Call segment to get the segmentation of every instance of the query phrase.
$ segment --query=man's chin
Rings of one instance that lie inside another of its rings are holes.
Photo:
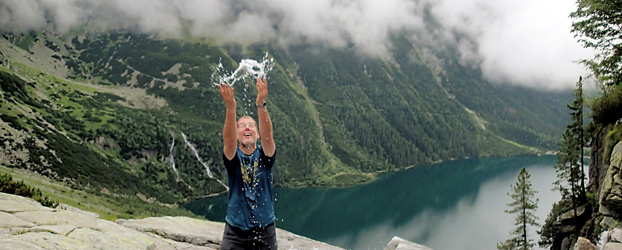
[[[256,142],[251,140],[242,140],[241,143],[242,146],[249,147],[253,146]]]

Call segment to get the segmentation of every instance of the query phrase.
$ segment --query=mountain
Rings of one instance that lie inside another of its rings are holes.
[[[336,49],[314,44],[288,46],[274,42],[244,46],[232,44],[218,45],[212,41],[191,38],[172,39],[120,30],[96,33],[85,30],[61,34],[43,30],[20,33],[3,32],[0,44],[1,57],[7,60],[0,69],[2,103],[0,109],[2,144],[0,163],[6,166],[28,169],[65,182],[77,188],[124,195],[139,195],[167,203],[175,203],[187,198],[223,192],[226,174],[221,164],[222,132],[225,106],[212,80],[213,71],[220,62],[226,70],[234,70],[243,58],[260,59],[266,54],[276,63],[269,75],[268,109],[274,126],[278,155],[274,182],[279,186],[340,186],[369,181],[378,173],[453,159],[544,153],[555,149],[558,138],[569,119],[564,105],[572,100],[570,92],[548,92],[492,83],[485,79],[478,67],[462,63],[457,49],[450,46],[440,49],[420,47],[404,34],[393,36],[392,59],[374,58],[358,53],[356,48]],[[254,116],[254,85],[250,82],[235,85],[239,113]]]

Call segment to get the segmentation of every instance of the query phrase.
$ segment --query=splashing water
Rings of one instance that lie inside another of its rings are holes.
[[[237,69],[232,72],[228,72],[219,61],[218,67],[215,68],[211,76],[211,81],[216,85],[222,85],[226,83],[232,86],[239,81],[244,82],[243,95],[243,105],[246,115],[253,115],[252,107],[254,107],[253,101],[249,96],[248,92],[249,86],[248,81],[244,81],[250,77],[252,81],[257,78],[266,78],[268,73],[273,69],[274,65],[273,58],[268,58],[268,53],[266,53],[260,62],[252,59],[242,59]]]
[[[235,71],[231,72],[226,71],[223,66],[220,62],[216,68],[213,72],[211,78],[212,82],[217,85],[221,85],[227,83],[233,86],[236,82],[241,81],[248,77],[252,77],[253,79],[266,77],[267,73],[273,69],[274,63],[272,58],[268,58],[267,52],[260,62],[252,59],[242,59],[238,67]]]

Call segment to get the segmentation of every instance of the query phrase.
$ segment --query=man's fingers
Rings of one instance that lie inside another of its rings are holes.
[[[260,86],[262,82],[261,83],[261,78],[259,77],[257,77],[256,86],[259,87]]]

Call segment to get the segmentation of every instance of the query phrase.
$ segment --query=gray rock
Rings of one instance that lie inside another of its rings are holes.
[[[0,192],[0,211],[5,212],[11,213],[29,211],[53,211],[53,209],[46,207],[42,206],[40,203],[28,198],[20,196],[3,193]]]
[[[138,220],[117,220],[117,224],[143,232],[149,232],[157,235],[163,238],[190,244],[197,246],[204,246],[210,248],[218,248],[222,240],[222,234],[224,230],[224,223],[207,221],[185,217],[152,217]],[[333,246],[291,233],[277,228],[277,241],[280,249],[342,249],[337,247]]]
[[[0,212],[0,226],[1,228],[20,227],[30,227],[35,226],[35,224],[31,222],[21,219],[12,214],[7,213],[3,212]]]
[[[143,232],[150,232],[172,240],[189,243],[194,245],[215,247],[220,245],[224,228],[224,223],[219,223],[183,217],[167,217],[152,217],[136,220],[117,220],[117,224]]]
[[[600,224],[607,230],[611,229],[618,224],[617,219],[622,217],[622,175],[621,171],[622,165],[622,143],[618,143],[614,148],[610,160],[610,164],[600,189],[599,200],[600,205],[599,212],[603,215],[609,217],[613,217],[616,222],[614,224],[610,219],[607,225]]]
[[[127,247],[130,246],[137,246],[133,249],[153,249],[156,240],[152,237],[141,232],[125,227],[113,222],[99,219],[97,221],[97,227],[93,228],[102,234],[100,235],[95,235],[104,239],[111,240],[119,242],[122,242],[121,246]],[[76,237],[73,232],[69,237]],[[87,233],[86,231],[81,233]]]
[[[71,232],[76,229],[76,227],[72,225],[64,224],[66,225],[48,225],[36,226],[25,229],[24,232],[49,232],[55,234],[66,236]]]
[[[316,249],[329,250],[338,250],[343,248],[336,247],[322,242],[317,241],[301,236],[292,233],[287,231],[283,230],[277,228],[277,240],[279,249],[301,249],[299,250],[308,249],[313,249],[318,250]]]
[[[0,239],[0,247],[1,245],[3,249],[23,249],[42,250],[46,250],[43,248],[39,247],[39,246],[32,243],[23,241],[21,240],[11,238],[7,238],[5,239]]]
[[[72,212],[79,213],[97,218],[99,218],[99,214],[91,212],[81,210],[77,208],[64,204],[60,203],[56,208],[58,210],[66,210]]]
[[[67,224],[72,225],[77,227],[92,228],[97,227],[96,218],[91,216],[80,213],[71,212],[66,210],[57,210],[53,211],[33,211],[14,213],[15,216],[24,220],[32,222],[38,225],[60,225]]]
[[[408,241],[399,237],[395,236],[384,249],[385,250],[432,250],[431,248]]]
[[[569,211],[564,213],[558,217],[558,221],[562,223],[560,224],[567,225],[573,225],[574,223],[575,212],[573,208]],[[577,207],[577,217],[580,218],[584,216],[586,208],[587,205],[582,205],[584,206]]]
[[[622,229],[620,228],[614,228],[607,234],[608,242],[615,242],[622,243]]]
[[[142,249],[146,250],[161,249],[213,250],[219,249],[224,229],[224,223],[213,222],[185,217],[154,217],[137,220],[118,220],[117,223],[99,219],[97,214],[80,210],[69,206],[62,206],[56,209],[44,207],[34,200],[22,197],[0,193],[0,249],[44,249],[48,250],[63,249],[101,249],[105,250]],[[277,238],[280,249],[342,249],[327,244],[309,239],[277,228]]]
[[[604,245],[603,250],[622,250],[622,243],[608,243]]]
[[[595,245],[589,240],[583,237],[579,237],[573,249],[576,250],[598,250],[597,246]]]
[[[608,217],[604,217],[600,223],[601,227],[605,229],[611,229],[616,227],[620,224],[619,221],[614,218],[607,216]]]
[[[63,236],[54,234],[47,232],[37,232],[33,233],[28,233],[15,235],[10,238],[18,242],[27,243],[31,243],[40,247],[41,248],[49,250],[74,249],[82,249],[86,250],[93,249],[95,246],[90,246],[78,240]],[[31,249],[29,248],[14,248],[17,249]]]
[[[155,249],[160,250],[182,250],[180,249],[187,250],[216,250],[220,248],[214,248],[205,246],[201,246],[193,245],[189,243],[180,242],[164,238],[158,235],[150,233],[144,233],[147,235],[153,238],[154,239]]]
[[[151,250],[155,248],[153,241],[146,241],[133,239],[119,234],[114,235],[114,236],[106,234],[96,230],[85,228],[78,228],[71,232],[68,236],[85,244],[89,246],[96,246],[100,249],[126,249],[147,250]],[[147,239],[147,236],[143,237]]]

